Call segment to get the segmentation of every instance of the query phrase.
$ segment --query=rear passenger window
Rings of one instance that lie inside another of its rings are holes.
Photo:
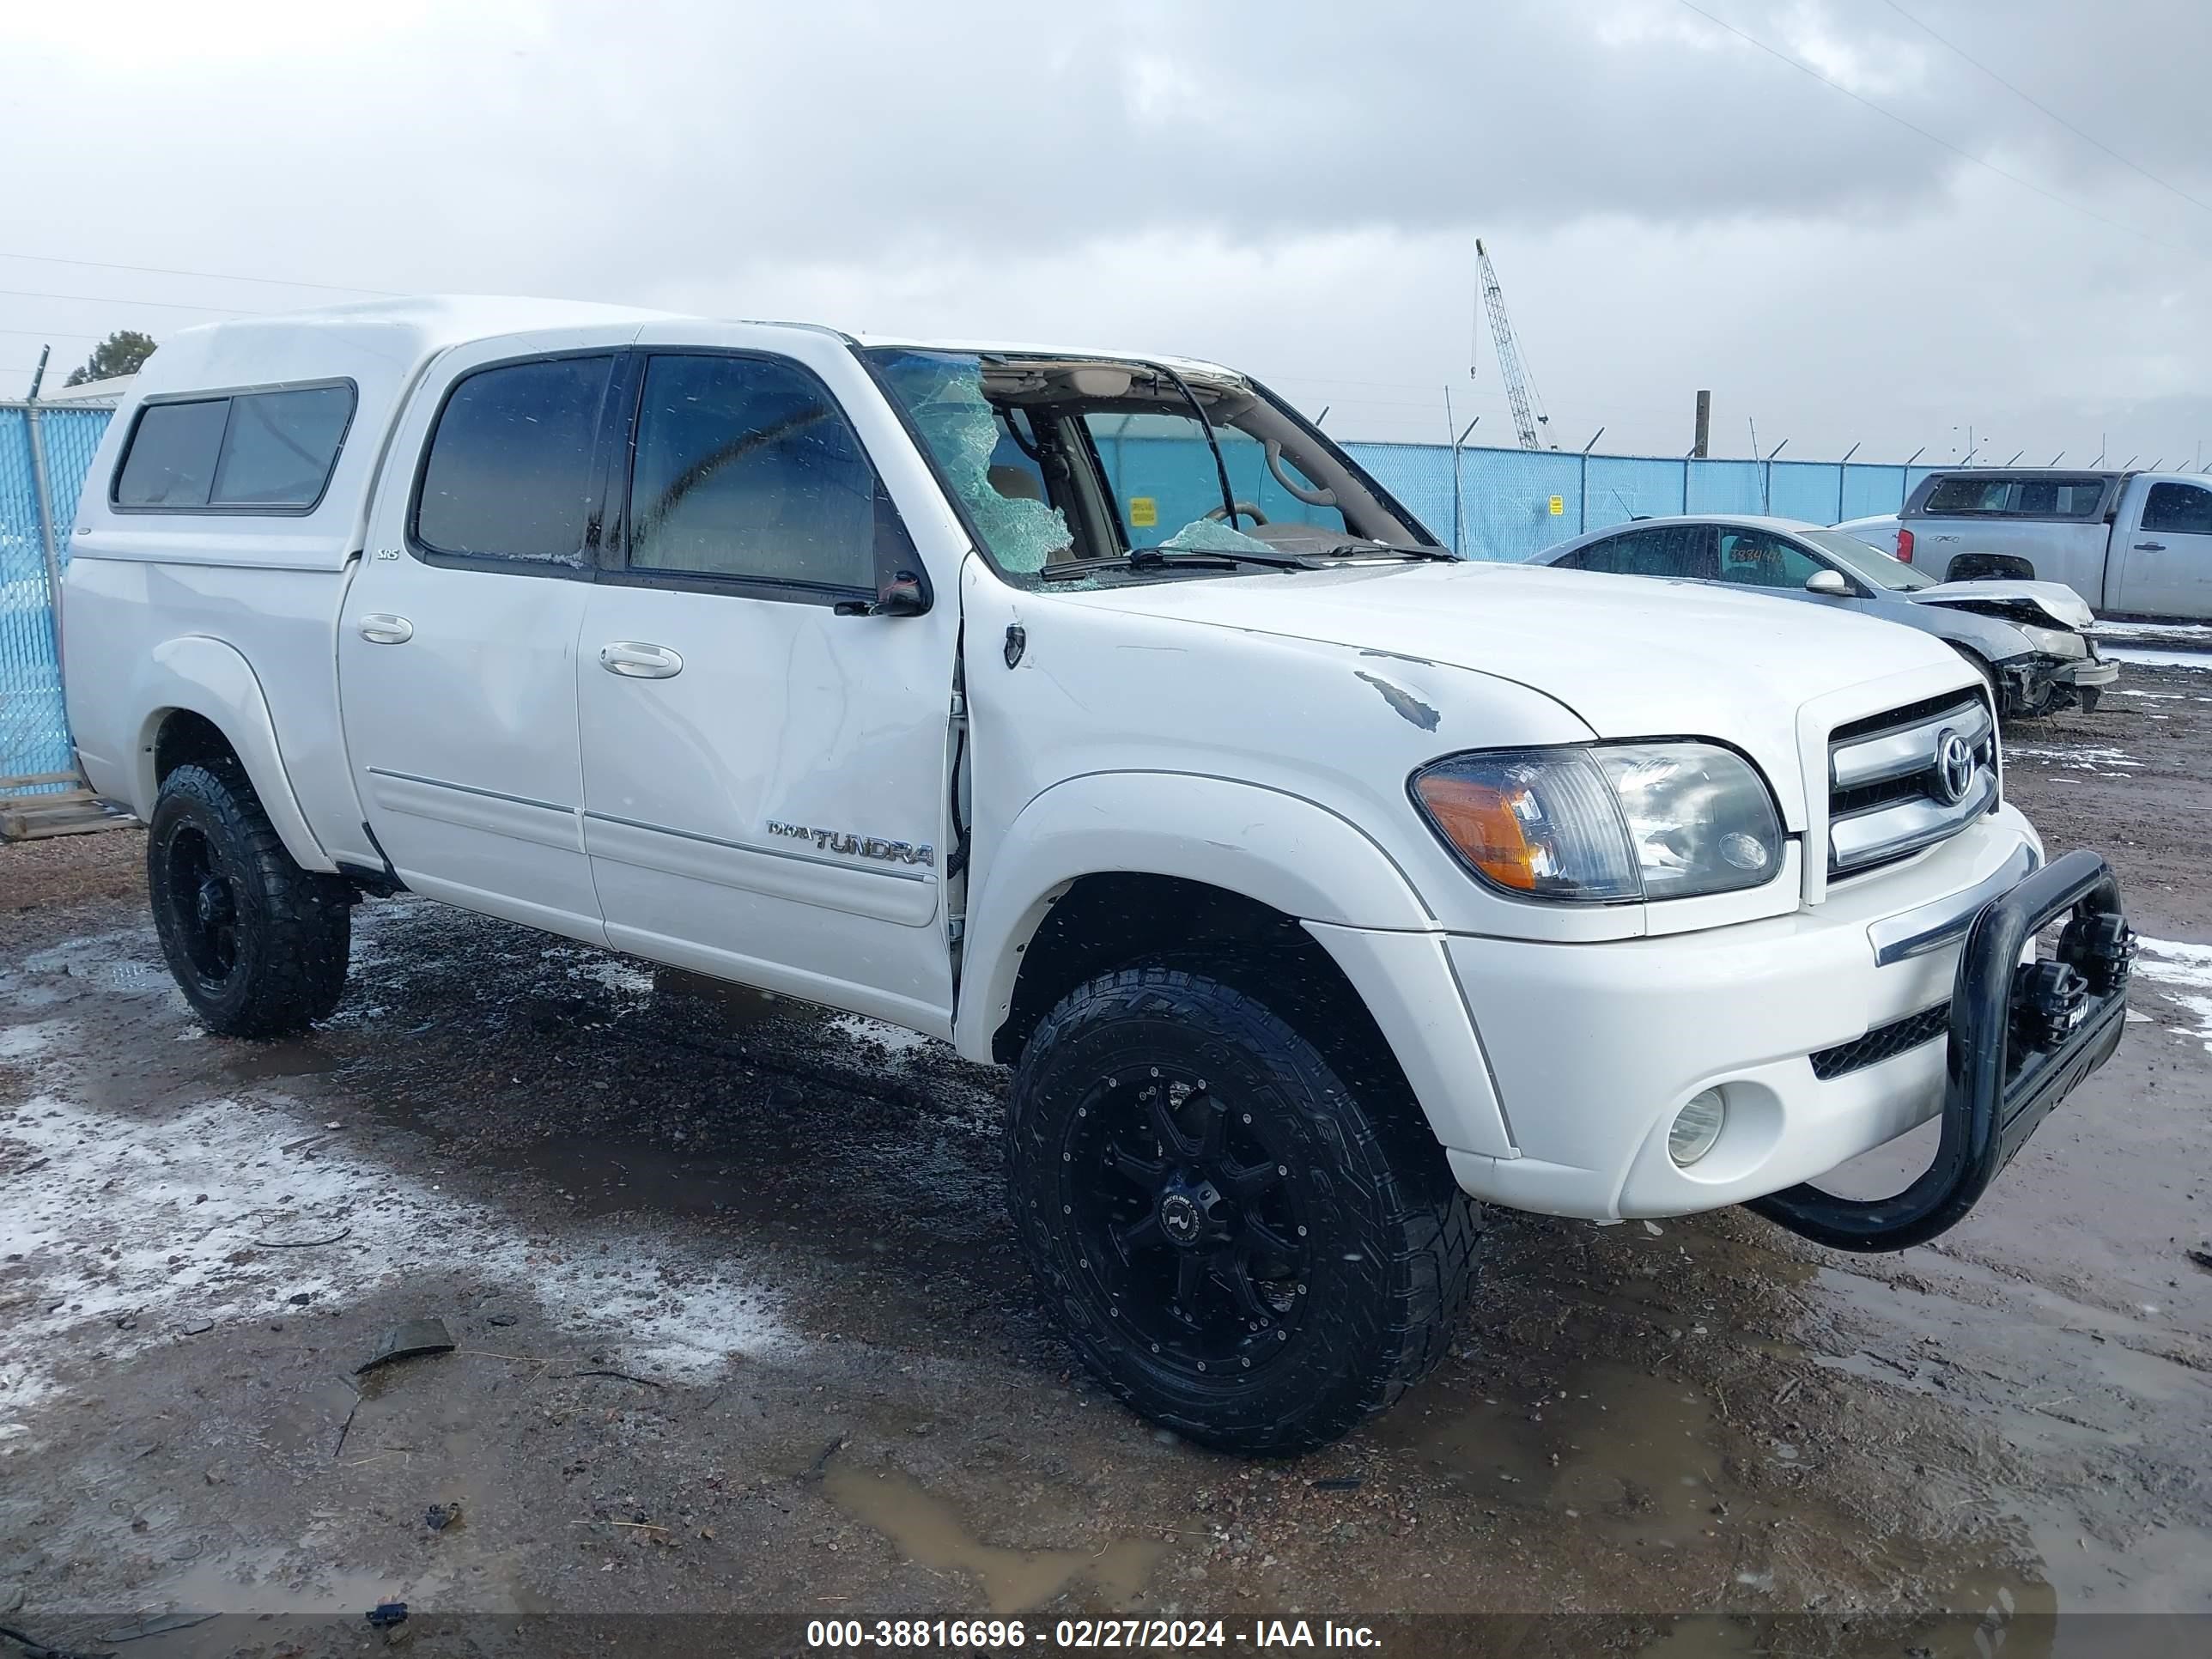
[[[644,379],[632,476],[629,562],[631,569],[872,590],[875,585],[876,477],[859,439],[824,386],[795,365],[753,358],[661,355],[649,360]]]
[[[202,401],[151,404],[143,409],[118,477],[113,499],[118,507],[142,508],[204,507],[208,503],[229,408],[228,398]]]
[[[1697,556],[1703,534],[1698,526],[1688,526],[1654,528],[1627,532],[1611,538],[1559,562],[1571,567],[1605,573],[1676,579],[1703,575]]]
[[[459,381],[447,398],[430,440],[415,513],[415,539],[432,553],[546,564],[584,564],[596,477],[592,461],[613,357],[597,356],[513,363],[479,370]]]
[[[311,507],[322,495],[353,413],[355,394],[349,386],[330,386],[233,398],[229,425],[214,477],[213,504]]]
[[[148,405],[142,412],[118,474],[112,500],[120,508],[215,511],[308,510],[319,501],[328,482],[355,408],[355,391],[349,385],[332,385]]]
[[[2146,532],[2158,531],[2169,533],[2212,535],[2212,489],[2184,483],[2161,483],[2152,485],[2144,507],[2141,528]]]
[[[2055,477],[2035,479],[1995,478],[1972,475],[1954,475],[1938,477],[1918,512],[1930,517],[1988,516],[2058,520],[2086,520],[2097,516],[2106,492],[2106,481],[2096,477]]]

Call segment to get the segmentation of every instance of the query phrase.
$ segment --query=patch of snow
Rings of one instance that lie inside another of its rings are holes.
[[[2208,1052],[2212,1052],[2212,945],[2161,940],[2142,937],[2135,973],[2155,985],[2163,995],[2198,1022],[2197,1029],[2187,1031],[2168,1028],[2202,1042]]]
[[[2155,700],[2185,700],[2187,694],[2156,692],[2132,687],[2116,687],[2118,695]]]
[[[2068,769],[2108,776],[2138,769],[2143,764],[2118,748],[2107,745],[2085,745],[2060,747],[2012,743],[2005,746],[2004,757],[2009,763],[2027,760],[2045,767],[2054,765]]]
[[[652,994],[656,986],[653,973],[624,958],[600,957],[565,969],[569,978],[590,980],[617,994],[641,996]]]
[[[0,1061],[21,1061],[36,1059],[48,1051],[64,1028],[62,1021],[49,1020],[0,1029]]]
[[[2110,659],[2150,666],[2161,666],[2212,671],[2212,653],[2172,650],[2128,646],[2100,646],[2100,655]]]
[[[317,1136],[307,1158],[301,1120],[273,1106],[215,1097],[156,1117],[106,1112],[70,1101],[65,1066],[49,1062],[34,1097],[0,1111],[0,1145],[27,1167],[10,1177],[0,1218],[0,1282],[10,1304],[8,1341],[0,1349],[0,1440],[33,1407],[61,1389],[57,1363],[72,1355],[112,1363],[210,1320],[220,1325],[303,1314],[287,1299],[307,1292],[313,1309],[346,1304],[392,1285],[449,1273],[492,1285],[516,1298],[534,1298],[574,1335],[548,1346],[621,1352],[623,1364],[679,1381],[715,1376],[731,1358],[789,1346],[774,1294],[718,1249],[710,1254],[626,1224],[619,1229],[571,1222],[535,1230],[496,1206],[449,1194]],[[255,1240],[319,1238],[349,1228],[343,1242],[309,1250],[255,1249]],[[83,1040],[64,1030],[59,1048]]]
[[[2090,631],[2097,640],[2150,637],[2154,638],[2186,638],[2194,636],[2212,646],[2212,624],[2184,623],[2135,623],[2098,620]]]
[[[860,1014],[842,1013],[830,1020],[830,1026],[848,1037],[876,1044],[886,1050],[896,1060],[906,1060],[928,1045],[933,1040],[921,1033]]]

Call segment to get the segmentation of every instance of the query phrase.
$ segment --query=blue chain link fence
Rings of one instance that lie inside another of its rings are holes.
[[[1459,451],[1461,525],[1455,530],[1451,453],[1446,446],[1352,442],[1346,449],[1438,535],[1471,557],[1516,562],[1586,532],[1638,517],[1684,513],[1767,513],[1823,523],[1893,511],[1932,468],[1802,461],[1697,460],[1479,447]],[[0,779],[67,771],[74,765],[64,718],[53,608],[49,601],[28,405],[0,404]],[[1147,517],[1168,527],[1217,505],[1219,485],[1203,444],[1133,440],[1114,453],[1118,493],[1147,497]],[[40,407],[58,558],[65,562],[78,495],[111,411],[102,407]],[[1262,471],[1255,444],[1231,480],[1241,499],[1254,499],[1273,516],[1306,516]]]
[[[1549,546],[1632,518],[1681,514],[1767,514],[1824,524],[1896,511],[1916,484],[1937,468],[1828,462],[1671,459],[1471,447],[1460,451],[1461,518],[1455,545],[1467,556],[1504,562],[1523,562]],[[1447,446],[1350,442],[1346,449],[1445,541],[1455,542],[1451,453]]]
[[[79,492],[112,410],[94,406],[41,406],[35,410],[23,404],[0,404],[0,779],[63,774],[75,769],[64,705],[55,609],[48,589],[47,525],[41,518],[36,439],[42,439],[55,558],[64,564]]]

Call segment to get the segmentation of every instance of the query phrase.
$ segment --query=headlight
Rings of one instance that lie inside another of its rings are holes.
[[[1613,902],[1691,896],[1759,886],[1775,876],[1781,865],[1783,831],[1772,795],[1753,767],[1735,752],[1705,743],[1673,742],[1479,752],[1451,757],[1415,774],[1411,792],[1435,830],[1485,882],[1517,896],[1582,902]]]

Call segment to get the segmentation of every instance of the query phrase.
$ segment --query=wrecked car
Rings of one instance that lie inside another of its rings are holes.
[[[2066,586],[2101,616],[2161,619],[2212,618],[2212,482],[2199,473],[2050,469],[1971,468],[1932,472],[1916,486],[1898,514],[1852,520],[1836,527],[1949,583],[1972,580],[2035,580]]]
[[[1757,516],[1679,516],[1637,520],[1581,537],[1540,552],[1533,562],[1565,568],[1728,584],[1861,614],[1921,629],[1949,644],[1984,678],[2006,717],[2041,715],[2075,705],[2091,712],[2118,674],[2118,663],[2101,657],[2087,632],[2095,620],[2087,605],[2069,588],[2054,582],[1983,580],[1942,583],[1844,532],[1790,519]]]
[[[1901,1249],[1956,1224],[2042,1119],[2119,1041],[2131,940],[2110,870],[2089,850],[2051,859],[2010,801],[1988,688],[1954,650],[1919,633],[1746,593],[1464,562],[1293,407],[1234,369],[1164,356],[907,342],[542,301],[421,299],[222,323],[177,333],[147,362],[108,430],[78,507],[64,606],[69,714],[88,776],[147,820],[148,893],[168,966],[205,1025],[235,1037],[296,1032],[339,1004],[356,902],[402,890],[655,961],[898,1024],[1013,1069],[1004,1143],[1012,1232],[1076,1352],[1131,1407],[1209,1446],[1274,1454],[1322,1444],[1395,1399],[1439,1357],[1473,1296],[1482,1204],[1605,1219],[1742,1205],[1841,1249]],[[1812,1185],[1843,1162],[1936,1117],[1943,1152],[1903,1193],[1861,1201]],[[2051,959],[2021,968],[2031,934],[2063,923]]]

